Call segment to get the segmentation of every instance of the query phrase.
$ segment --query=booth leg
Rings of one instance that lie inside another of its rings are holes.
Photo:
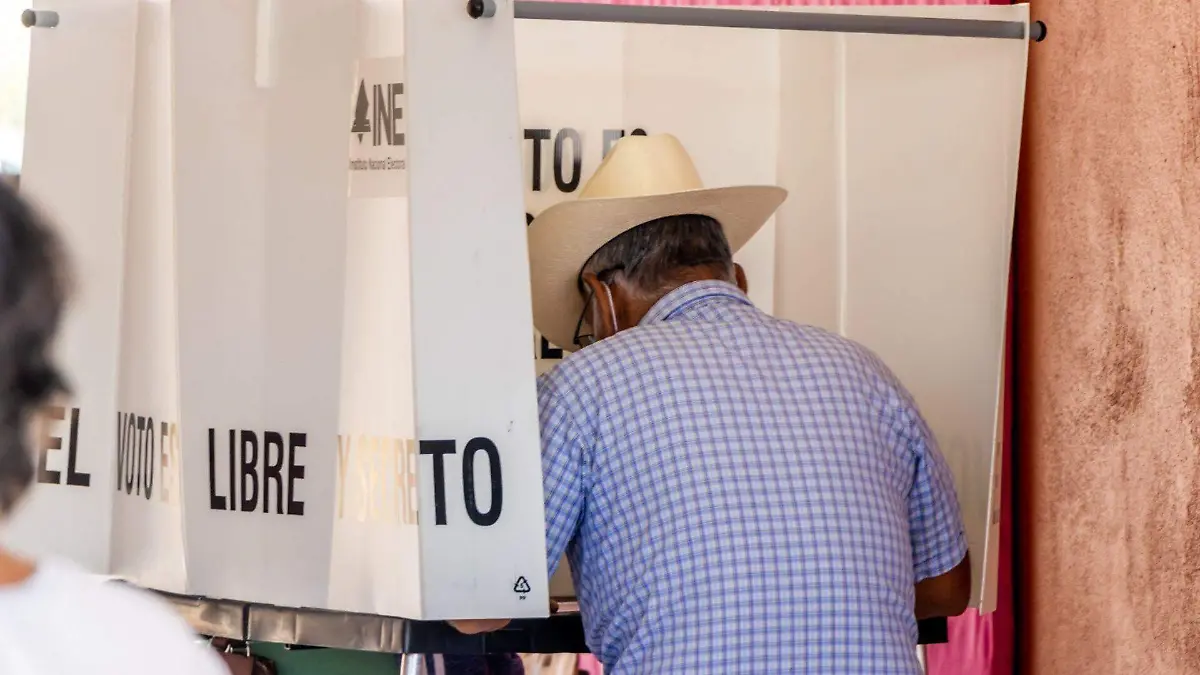
[[[400,665],[400,675],[426,675],[426,670],[424,666],[424,660],[423,655],[417,654],[403,654]]]

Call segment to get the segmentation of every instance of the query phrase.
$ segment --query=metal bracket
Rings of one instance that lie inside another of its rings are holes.
[[[1048,32],[1047,24],[1040,20],[1030,23],[1029,35],[1029,39],[1034,42],[1041,42],[1046,39]]]
[[[490,18],[495,16],[496,10],[495,0],[468,0],[467,5],[467,11],[469,16],[474,19],[485,18]]]
[[[21,19],[23,25],[28,28],[53,28],[59,25],[59,15],[56,11],[48,10],[41,10],[27,9],[22,12]]]

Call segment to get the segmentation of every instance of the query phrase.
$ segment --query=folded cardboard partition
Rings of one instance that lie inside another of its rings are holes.
[[[953,470],[972,558],[974,587],[971,605],[986,612],[995,609],[1002,437],[1000,409],[1009,268],[1029,41],[1024,40],[825,34],[818,38],[788,40],[781,47],[783,91],[780,117],[805,122],[781,125],[779,176],[792,195],[777,215],[776,315],[816,324],[858,340],[876,352],[913,394]],[[1008,21],[1029,25],[1029,5],[987,7],[861,8],[891,13]]]
[[[455,3],[333,2],[59,2],[60,28],[37,34],[30,117],[62,118],[72,89],[99,75],[77,57],[95,52],[109,89],[92,96],[114,138],[98,132],[71,146],[57,130],[32,125],[26,186],[61,224],[77,262],[82,296],[60,352],[79,392],[55,434],[63,448],[48,450],[50,466],[70,458],[73,475],[91,471],[91,485],[42,485],[14,529],[19,546],[73,556],[95,570],[168,592],[268,604],[431,619],[455,617],[539,617],[548,613],[527,255],[522,205],[512,17],[484,28]],[[59,518],[78,526],[86,541],[46,531]],[[99,184],[67,165],[80,154]]]
[[[34,33],[24,188],[58,222],[71,250],[80,289],[59,346],[75,389],[41,447],[40,484],[5,536],[31,552],[64,554],[92,569],[175,595],[192,617],[221,616],[210,627],[355,648],[392,649],[426,628],[389,618],[544,617],[548,607],[534,378],[563,356],[532,331],[524,223],[557,200],[572,198],[616,140],[629,133],[672,132],[690,149],[707,184],[779,183],[792,194],[775,219],[740,255],[757,305],[777,315],[839,331],[875,349],[915,394],[954,470],[976,569],[975,605],[989,610],[994,596],[996,431],[1006,284],[1027,43],[1023,40],[513,20],[513,2],[500,0],[494,17],[472,20],[462,2],[317,0],[55,0],[60,25]],[[1028,7],[855,7],[857,16],[946,18],[1028,25]],[[78,97],[86,97],[94,133],[72,134]],[[565,568],[553,594],[573,594]]]
[[[207,472],[184,470],[189,592],[289,606],[336,609],[420,618],[543,616],[547,613],[539,454],[532,365],[527,356],[530,319],[528,272],[521,206],[512,28],[485,31],[447,3],[372,5],[349,1],[247,5],[176,0],[171,8],[174,46],[176,205],[181,392],[185,448],[208,449]],[[239,550],[249,565],[230,565]]]
[[[130,145],[137,54],[138,12],[137,0],[65,0],[52,8],[71,19],[52,29],[32,28],[25,141],[20,191],[57,223],[70,251],[77,288],[59,337],[58,356],[71,381],[73,396],[55,409],[56,424],[45,430],[38,458],[38,483],[4,529],[5,542],[34,552],[62,555],[100,574],[110,570],[116,447],[115,438],[122,327],[121,299],[124,273],[126,217],[129,211]],[[80,101],[89,101],[85,133],[65,134],[63,130],[80,128]],[[34,2],[34,9],[50,9],[47,2]]]

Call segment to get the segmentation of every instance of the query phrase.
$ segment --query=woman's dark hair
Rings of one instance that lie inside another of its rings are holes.
[[[54,394],[64,389],[64,382],[52,362],[50,352],[67,296],[68,286],[59,238],[10,187],[0,182],[0,514],[7,514],[34,479],[33,451],[27,445],[27,428],[32,414]]]

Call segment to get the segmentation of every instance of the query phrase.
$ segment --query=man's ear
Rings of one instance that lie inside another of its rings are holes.
[[[611,296],[604,283],[600,281],[596,275],[589,272],[582,275],[581,279],[590,290],[592,299],[588,322],[597,341],[615,335],[617,328],[613,323],[613,318],[615,311],[611,301]]]
[[[744,270],[740,264],[735,263],[734,266],[735,278],[736,284],[743,293],[748,293],[748,282]]]

